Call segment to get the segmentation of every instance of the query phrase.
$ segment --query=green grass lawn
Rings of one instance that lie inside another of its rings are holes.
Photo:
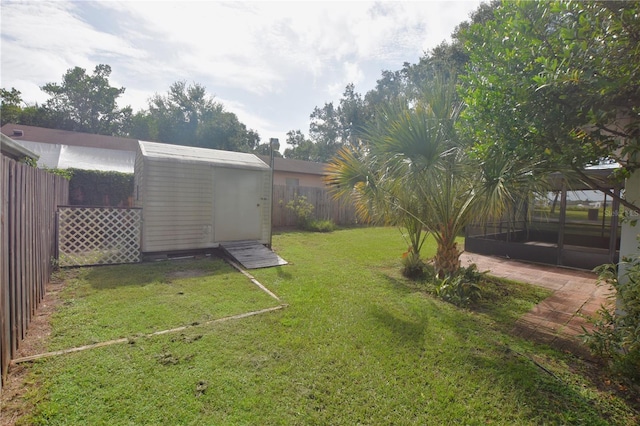
[[[135,264],[77,269],[67,272],[66,285],[62,295],[65,302],[52,319],[53,331],[49,349],[56,350],[126,337],[131,337],[186,325],[205,322],[226,316],[278,305],[277,301],[263,292],[221,259],[204,259],[157,262],[143,265]]]
[[[601,384],[592,367],[569,355],[510,336],[512,322],[549,293],[521,284],[494,281],[484,284],[486,298],[471,310],[463,310],[431,297],[431,284],[410,282],[399,276],[400,255],[407,248],[396,228],[358,228],[323,234],[292,232],[274,236],[274,247],[291,265],[253,271],[253,275],[289,305],[286,309],[240,320],[193,327],[181,333],[133,338],[132,342],[36,361],[28,378],[31,388],[26,399],[35,407],[32,415],[22,419],[23,424],[80,425],[326,425],[501,424],[505,425],[574,424],[585,425],[636,424],[640,418],[632,406]],[[64,292],[64,304],[55,317],[50,349],[122,336],[129,336],[277,305],[240,275],[214,259],[196,261],[90,268],[79,271]],[[434,243],[428,242],[424,255],[433,255]],[[188,279],[186,271],[203,271]]]

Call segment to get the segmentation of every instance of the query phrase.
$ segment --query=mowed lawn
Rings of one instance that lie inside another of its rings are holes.
[[[432,297],[432,285],[407,281],[399,275],[400,255],[407,248],[397,228],[358,228],[323,234],[292,232],[274,236],[274,247],[291,265],[252,271],[253,275],[289,305],[284,309],[243,319],[203,325],[206,321],[233,314],[276,306],[278,302],[261,292],[243,276],[215,259],[93,268],[74,272],[62,296],[65,300],[55,316],[50,350],[123,336],[131,337],[130,342],[36,361],[31,368],[27,401],[32,407],[32,414],[21,419],[22,424],[71,425],[332,425],[496,424],[503,425],[577,424],[581,425],[636,424],[640,418],[632,405],[605,386],[597,368],[569,355],[509,335],[514,321],[549,293],[525,285],[497,281],[484,284],[486,298],[472,309],[460,309]],[[182,332],[143,338],[142,334],[193,323],[201,323]],[[434,243],[427,244],[425,255],[433,254]]]

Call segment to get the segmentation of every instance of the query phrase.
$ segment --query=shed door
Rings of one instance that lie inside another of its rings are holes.
[[[258,240],[262,239],[261,200],[261,184],[262,174],[257,171],[223,168],[216,168],[214,172],[214,224],[215,230],[214,237],[217,242],[248,240]]]

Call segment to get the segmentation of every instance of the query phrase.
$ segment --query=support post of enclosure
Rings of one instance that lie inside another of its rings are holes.
[[[558,250],[557,255],[557,264],[562,266],[563,262],[564,239],[566,219],[567,199],[567,183],[565,178],[563,178],[562,186],[561,199],[560,213],[558,226],[558,237],[557,246]]]

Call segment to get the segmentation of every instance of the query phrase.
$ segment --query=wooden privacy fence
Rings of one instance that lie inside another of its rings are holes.
[[[24,338],[30,322],[45,294],[45,287],[52,271],[52,260],[55,256],[55,217],[57,205],[68,203],[68,180],[2,156],[0,172],[1,202],[0,263],[0,350],[1,384],[5,381],[10,361],[15,357],[19,344]]]
[[[60,266],[76,266],[129,263],[135,263],[140,261],[140,245],[142,209],[138,208],[93,207],[62,206],[58,210],[58,256]]]
[[[326,188],[294,186],[274,185],[273,190],[273,207],[272,223],[273,227],[296,226],[296,217],[293,211],[285,206],[288,202],[294,200],[298,197],[304,196],[310,204],[314,206],[313,217],[318,220],[331,220],[338,225],[351,225],[357,223],[355,208],[350,200],[334,200]]]

